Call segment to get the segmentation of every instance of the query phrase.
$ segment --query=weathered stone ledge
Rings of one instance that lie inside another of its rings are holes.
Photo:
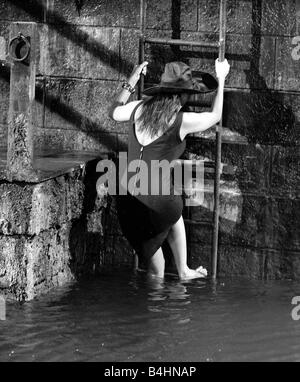
[[[125,258],[120,239],[115,236],[112,243],[106,234],[106,228],[109,224],[110,205],[105,187],[98,195],[96,188],[97,176],[96,170],[97,160],[86,163],[84,173],[81,169],[38,184],[18,184],[3,182],[0,186],[0,247],[0,292],[18,300],[29,300],[45,292],[54,287],[76,279],[82,275],[95,273],[102,269],[106,264],[130,264],[129,260]]]

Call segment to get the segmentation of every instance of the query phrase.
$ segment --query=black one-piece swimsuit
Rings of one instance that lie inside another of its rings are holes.
[[[141,262],[148,261],[163,244],[167,237],[170,229],[174,223],[178,221],[182,214],[183,206],[183,200],[181,195],[175,195],[173,183],[171,179],[170,186],[170,195],[161,194],[162,187],[158,195],[142,195],[135,191],[121,196],[117,196],[117,210],[120,223],[123,233],[138,255]],[[179,112],[174,122],[165,133],[148,145],[142,146],[138,141],[135,132],[135,113],[137,109],[141,104],[138,104],[131,116],[131,123],[128,140],[128,165],[132,160],[142,161],[147,164],[148,172],[148,189],[151,190],[151,183],[154,179],[151,180],[151,160],[156,160],[160,161],[165,160],[169,162],[180,158],[184,151],[186,146],[186,142],[180,138],[179,132],[182,121],[182,112]],[[128,173],[128,179],[137,179],[135,173]],[[165,181],[161,178],[161,182]]]

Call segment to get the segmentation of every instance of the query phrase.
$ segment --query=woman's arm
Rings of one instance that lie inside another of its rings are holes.
[[[219,84],[217,92],[211,112],[193,113],[194,112],[183,113],[182,125],[180,131],[181,139],[184,139],[187,134],[189,134],[203,131],[213,126],[220,121],[222,114],[224,93],[224,89],[225,79],[229,71],[230,67],[226,58],[223,62],[219,62],[219,60],[216,60],[216,73],[218,80]]]
[[[141,74],[145,75],[148,62],[146,61],[141,64],[135,67],[130,77],[126,83],[126,88],[123,88],[114,101],[110,108],[109,113],[110,118],[117,122],[122,122],[129,121],[132,112],[138,103],[142,101],[134,101],[126,104],[129,98],[133,91],[133,90],[140,78]]]

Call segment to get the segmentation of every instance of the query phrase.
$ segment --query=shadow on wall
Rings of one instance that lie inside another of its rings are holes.
[[[239,90],[230,91],[230,88],[225,94],[223,124],[231,130],[239,133],[245,137],[250,143],[288,145],[295,142],[295,138],[300,139],[297,135],[295,123],[295,116],[291,107],[284,103],[284,95],[280,92],[268,88],[264,77],[259,74],[261,59],[262,42],[261,37],[262,13],[262,0],[252,0],[251,50],[248,54],[230,53],[226,52],[226,58],[230,61],[248,62],[250,68],[244,70],[247,82],[251,91]],[[169,47],[158,45],[151,45],[147,50],[150,58],[148,82],[152,84],[159,81],[159,76],[166,62],[180,60],[189,64],[192,59],[214,61],[217,57],[217,52],[205,49],[205,51],[185,48],[174,46]],[[177,39],[181,37],[181,26],[180,15],[182,0],[172,0],[172,37]],[[213,33],[208,37],[204,37],[215,40],[219,37]],[[193,73],[197,76],[197,70]]]
[[[261,43],[260,32],[262,9],[261,1],[253,0],[252,45],[252,50],[249,56],[233,54],[226,55],[229,60],[250,60],[250,69],[246,71],[247,81],[252,89],[258,88],[263,90],[249,93],[241,92],[232,92],[225,98],[224,111],[224,124],[232,130],[238,130],[248,138],[250,142],[261,143],[267,141],[271,143],[282,143],[287,139],[291,139],[290,135],[296,133],[290,129],[294,124],[295,118],[290,107],[285,107],[281,93],[268,90],[264,79],[259,75],[260,49]],[[59,14],[52,10],[47,10],[49,17],[55,22],[48,27],[54,28],[75,44],[85,49],[104,63],[126,74],[132,70],[133,64],[125,60],[120,61],[119,54],[111,51],[98,41],[91,39],[89,35],[75,26],[70,24]],[[51,111],[56,113],[96,140],[99,132],[105,133],[98,124],[62,102],[56,97],[46,94],[46,107]],[[151,56],[157,57],[150,73],[160,73],[165,62],[177,59],[188,62],[191,57],[211,59],[216,57],[216,53],[204,52],[182,51],[180,47],[174,45],[169,49],[159,46],[151,46]],[[9,0],[16,6],[31,14],[33,18],[39,18],[47,9],[37,0],[32,0],[29,7],[23,0]],[[180,38],[181,32],[180,26],[181,0],[172,0],[172,38]],[[114,147],[115,137],[105,134],[100,141],[109,148]],[[38,85],[36,91],[36,98],[39,103],[44,103],[44,90],[42,85]],[[2,66],[0,74],[3,78],[8,79],[7,69]],[[240,129],[246,115],[247,125],[242,133]],[[119,141],[118,145],[122,150],[126,149],[126,145]],[[149,81],[154,83],[157,79],[150,75]],[[83,130],[81,123],[83,117],[86,122]],[[59,28],[59,24],[63,24],[65,28]]]
[[[87,33],[83,31],[78,27],[70,23],[58,13],[53,10],[46,8],[39,0],[31,0],[30,5],[22,0],[9,0],[17,7],[22,9],[36,19],[40,19],[41,15],[46,14],[48,19],[51,20],[51,24],[49,23],[49,27],[54,29],[66,38],[93,55],[101,61],[126,75],[132,71],[133,67],[133,63],[123,60],[120,64],[119,54],[110,50],[98,41],[94,39]],[[83,4],[76,3],[77,9],[81,9]],[[59,28],[62,24],[65,28]],[[42,22],[44,20],[38,20]]]
[[[108,190],[105,184],[100,185],[96,183],[102,174],[96,172],[99,159],[88,163],[86,166],[84,176],[84,191],[81,215],[79,219],[73,221],[69,236],[69,245],[71,256],[70,267],[73,274],[77,277],[99,274],[104,269],[123,266],[128,267],[132,267],[134,258],[132,249],[127,241],[122,237],[115,207],[115,197],[108,194]],[[113,156],[107,159],[115,160],[116,158]]]
[[[123,151],[127,148],[126,144],[119,139],[114,134],[110,134],[104,129],[99,125],[85,115],[83,115],[73,108],[61,102],[58,97],[51,96],[47,93],[44,97],[44,83],[36,85],[35,93],[35,97],[36,101],[46,106],[50,112],[56,113],[76,127],[78,131],[83,131],[89,136],[99,141],[103,145],[112,151],[116,151],[116,145],[119,151]],[[10,70],[9,66],[0,66],[0,77],[9,82],[10,80]],[[83,130],[81,121],[84,119],[85,121],[85,127]],[[99,133],[103,133],[100,138]]]
[[[284,216],[288,212],[279,208],[277,203],[271,198],[271,174],[274,145],[283,146],[293,146],[298,139],[296,121],[292,107],[285,104],[283,93],[268,88],[265,78],[260,75],[261,49],[262,1],[252,0],[252,11],[251,50],[249,55],[225,54],[228,60],[248,61],[249,69],[245,70],[246,80],[250,90],[242,90],[228,91],[225,96],[223,124],[231,130],[239,133],[246,137],[249,143],[249,153],[242,147],[235,152],[232,159],[243,158],[234,164],[242,167],[236,169],[239,175],[235,177],[235,190],[237,194],[232,219],[227,217],[233,213],[222,211],[222,206],[226,209],[226,200],[221,207],[220,225],[221,229],[221,244],[245,246],[249,252],[262,248],[263,255],[259,258],[259,278],[266,278],[281,275],[275,272],[292,275],[293,271],[290,260],[281,258],[279,266],[272,268],[272,262],[276,263],[278,259],[269,257],[273,249],[288,248],[292,233],[288,234],[290,228],[289,218],[297,224],[297,216]],[[189,64],[190,58],[205,59],[215,59],[217,54],[210,52],[183,51],[180,47],[173,47],[166,49],[160,46],[150,46],[150,56],[155,56],[152,73],[160,73],[165,63],[174,60],[181,60]],[[253,198],[249,195],[249,189],[245,188],[243,169],[245,156],[251,152],[260,168],[250,170],[255,172],[255,187],[260,195]],[[192,144],[188,146],[189,153],[196,157],[203,155],[202,148],[205,152],[205,156],[212,160],[214,159],[214,148],[210,143],[203,142],[199,144]],[[173,38],[180,38],[180,12],[181,0],[172,1],[173,7]],[[196,208],[198,217],[208,222],[212,222],[212,206],[203,205]],[[208,244],[207,237],[211,232],[196,231],[203,243]],[[234,270],[234,266],[229,260],[227,271]],[[226,160],[228,148],[224,147],[223,162]],[[155,74],[148,82],[152,83],[158,81]],[[260,179],[260,171],[264,172],[265,178]],[[210,265],[209,258],[205,258],[206,266]],[[249,264],[250,268],[255,268],[255,264]],[[196,258],[197,254],[192,253],[191,257]],[[188,218],[189,213],[185,210]]]
[[[97,193],[96,185],[99,175],[96,170],[99,159],[90,162],[86,165],[84,173],[84,191],[82,209],[81,215],[79,219],[73,221],[69,236],[69,246],[71,255],[70,266],[72,273],[78,277],[93,274],[99,271],[105,257],[103,250],[105,242],[105,229],[107,216],[107,201],[106,197],[100,198]]]
[[[261,50],[262,0],[253,0],[251,37],[251,51],[248,59],[250,62],[249,70],[245,70],[246,80],[250,88],[250,93],[238,91],[232,93],[225,97],[224,112],[224,125],[232,128],[232,121],[234,125],[241,124],[244,126],[243,132],[250,143],[266,143],[272,145],[281,145],[293,143],[296,137],[295,120],[295,116],[291,107],[285,105],[282,93],[268,89],[265,79],[260,75],[259,70],[261,59]]]
[[[250,143],[259,144],[276,145],[290,144],[295,139],[295,116],[291,108],[285,105],[282,93],[268,89],[265,79],[259,74],[259,66],[261,58],[261,34],[262,2],[258,0],[252,0],[252,47],[249,55],[230,54],[226,55],[229,60],[248,60],[250,67],[245,73],[251,92],[239,91],[231,92],[226,96],[224,108],[224,125],[245,135]],[[132,69],[133,64],[125,60],[121,62],[118,53],[112,52],[98,41],[91,39],[89,35],[75,26],[70,24],[60,15],[51,10],[47,13],[55,23],[48,25],[78,46],[84,49],[106,64],[118,70],[127,75]],[[81,130],[96,139],[100,139],[97,132],[107,133],[93,121],[62,102],[57,98],[46,95],[46,102],[45,106],[65,119]],[[189,63],[190,58],[200,58],[211,59],[216,58],[216,53],[184,51],[179,47],[173,47],[166,49],[162,47],[152,46],[150,50],[151,56],[156,58],[152,71],[159,73],[165,62],[178,59]],[[180,20],[181,0],[172,0],[172,38],[180,38],[181,34]],[[40,14],[44,14],[47,10],[37,1],[30,1],[35,5],[30,7],[22,0],[10,0],[13,4],[31,14],[33,18],[38,18]],[[77,236],[79,230],[86,230],[86,222],[81,221],[74,224],[71,234],[72,238],[70,244],[75,252]],[[115,136],[106,133],[101,139],[101,143],[115,150]],[[241,211],[241,222],[247,221],[249,209],[244,206],[245,198],[241,190],[243,203],[240,207]],[[36,98],[39,103],[44,103],[44,85],[38,85],[36,89]],[[9,68],[0,67],[0,75],[9,82]],[[91,208],[90,201],[95,199],[95,195],[90,195],[90,200],[85,200],[85,210],[89,213]],[[266,216],[280,214],[272,207],[266,206]],[[263,221],[262,230],[269,224],[270,236],[274,234],[271,222]],[[119,141],[119,151],[126,149],[126,145]],[[83,117],[87,122],[83,131],[81,121]],[[244,189],[237,178],[239,190]],[[231,237],[234,236],[234,230],[232,226]],[[149,79],[156,82],[156,76]],[[63,24],[65,28],[59,28],[59,24]],[[98,240],[96,236],[90,240]],[[236,231],[240,228],[237,223]],[[241,124],[244,128],[241,133]],[[208,209],[203,209],[204,214]],[[270,187],[270,181],[266,186]],[[94,247],[98,247],[98,241]],[[213,151],[210,156],[213,158]]]
[[[41,21],[41,16],[46,12],[49,19],[53,20],[53,24],[49,24],[49,27],[54,29],[73,43],[82,48],[93,55],[102,62],[119,71],[126,75],[132,71],[133,64],[125,60],[121,60],[118,52],[114,52],[109,49],[98,41],[92,38],[85,32],[67,22],[60,14],[52,10],[47,10],[45,6],[40,2],[36,0],[31,0],[29,4],[21,0],[9,0],[12,4],[30,14],[34,20]],[[52,112],[56,113],[72,124],[79,130],[83,131],[89,136],[99,141],[100,143],[113,151],[117,149],[120,151],[126,150],[126,145],[114,135],[108,133],[92,120],[77,111],[71,107],[63,103],[56,97],[47,94],[43,84],[37,84],[36,89],[36,99],[40,104],[45,102],[45,106]],[[0,76],[4,79],[9,82],[9,67],[2,66],[0,69]],[[83,130],[81,122],[84,118],[85,125]],[[99,138],[99,133],[105,134]],[[65,28],[59,28],[61,24]]]

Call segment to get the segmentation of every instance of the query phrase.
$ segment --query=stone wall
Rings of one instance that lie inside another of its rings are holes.
[[[224,143],[222,162],[234,167],[234,174],[222,176],[222,208],[220,240],[220,272],[229,275],[244,275],[261,278],[300,278],[299,209],[299,123],[300,117],[299,56],[297,49],[297,37],[300,33],[299,0],[228,0],[227,53],[231,66],[224,106],[224,124],[237,137],[244,137]],[[139,0],[88,0],[79,2],[71,0],[2,0],[0,4],[0,59],[5,56],[3,40],[7,42],[9,24],[13,21],[34,21],[38,23],[40,52],[38,63],[35,142],[37,146],[73,150],[109,150],[118,152],[126,147],[127,125],[113,123],[107,116],[107,107],[118,91],[123,78],[127,76],[138,59]],[[147,35],[198,40],[216,40],[218,36],[218,0],[148,0],[147,23]],[[204,205],[185,210],[185,216],[195,223],[188,225],[190,261],[196,265],[200,261],[209,266],[212,200],[211,182],[208,175]],[[148,83],[155,81],[165,62],[176,59],[184,60],[196,70],[203,69],[213,73],[216,53],[203,49],[172,48],[163,46],[147,47],[146,57],[150,61]],[[5,137],[8,105],[9,64],[1,60],[0,73],[0,135]],[[200,136],[190,137],[186,156],[214,160],[213,143]],[[115,251],[122,250],[122,236],[113,223],[108,224]]]
[[[227,83],[224,108],[224,126],[245,139],[230,140],[223,144],[222,162],[235,170],[229,175],[224,173],[222,177],[221,214],[219,257],[219,270],[222,275],[242,275],[258,278],[300,278],[299,178],[299,124],[300,118],[299,55],[295,55],[295,36],[299,35],[300,26],[299,19],[300,1],[263,1],[243,1],[229,2],[231,13],[228,26],[227,55],[231,65],[231,71]],[[190,208],[186,215],[194,222],[189,227],[190,257],[195,266],[199,261],[199,256],[209,267],[211,244],[211,225],[213,205],[211,183],[207,177],[206,181],[207,187],[204,203],[199,207]],[[190,140],[187,156],[210,160],[215,158],[212,144],[200,138]],[[199,21],[203,32],[214,32],[213,23],[217,2],[200,1]]]
[[[67,174],[37,184],[0,182],[0,292],[18,300],[29,300],[47,291],[52,288],[74,280],[79,277],[95,274],[108,267],[132,266],[134,258],[123,250],[122,238],[111,231],[109,223],[114,216],[112,198],[108,195],[105,187],[96,192],[96,183],[97,179],[96,168],[97,160],[89,162],[84,168],[76,169]],[[113,226],[117,227],[117,220]]]

